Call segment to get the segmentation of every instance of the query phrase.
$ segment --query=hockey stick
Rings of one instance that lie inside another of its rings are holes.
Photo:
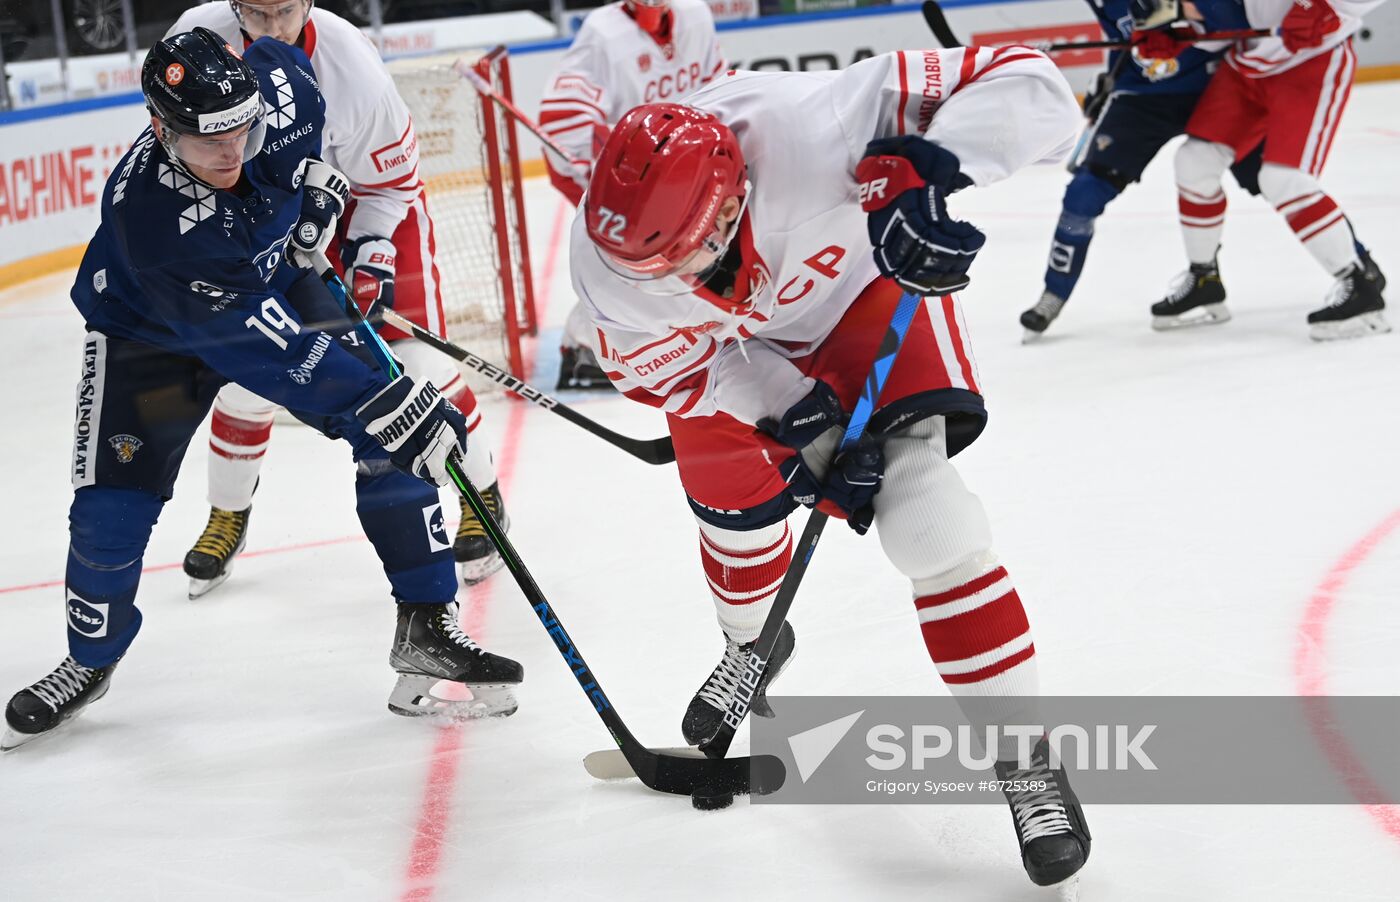
[[[965,46],[951,30],[943,10],[936,0],[925,0],[921,7],[923,18],[937,41],[945,48],[953,48]],[[1274,33],[1272,29],[1236,29],[1191,34],[1177,37],[1179,43],[1194,43],[1214,41],[1228,41],[1270,36]],[[1087,49],[1101,49],[1124,48],[1132,45],[1127,39],[1040,44],[1032,43],[1028,45],[1047,53],[1066,52]]]
[[[755,641],[735,695],[715,736],[700,745],[700,752],[714,760],[724,760],[738,727],[747,714],[793,600],[829,517],[824,511],[813,509],[758,637]],[[922,296],[906,292],[898,303],[840,444],[840,451],[853,446],[862,436],[915,314],[924,301]],[[586,771],[598,779],[615,779],[628,776],[629,772],[615,751],[592,752],[584,761]],[[965,288],[969,281],[964,277],[958,284],[947,286],[940,295]],[[682,755],[686,749],[672,749]]]
[[[718,731],[708,741],[700,743],[700,749],[713,759],[722,760],[727,753],[739,726],[748,712],[796,593],[829,517],[824,511],[813,507],[759,636],[751,650],[745,671]],[[925,297],[906,291],[899,300],[841,440],[838,452],[850,449],[861,439],[917,310],[922,306]],[[948,287],[941,295],[966,287],[968,281],[965,277],[958,285]]]
[[[440,337],[408,320],[392,309],[382,311],[385,321],[441,352],[465,364],[521,398],[552,412],[645,462],[654,465],[667,464],[675,461],[675,453],[670,436],[649,440],[633,438],[614,432],[468,350]]]
[[[448,462],[447,471],[453,483],[480,521],[529,603],[635,773],[650,789],[687,796],[702,788],[731,793],[772,792],[781,786],[787,773],[780,758],[769,756],[716,760],[690,756],[659,754],[643,746],[632,734],[611,703],[563,625],[475,487],[466,479],[456,454]],[[319,274],[348,317],[363,334],[378,364],[391,379],[402,375],[399,366],[372,325],[364,317],[324,255],[319,253],[314,261]]]

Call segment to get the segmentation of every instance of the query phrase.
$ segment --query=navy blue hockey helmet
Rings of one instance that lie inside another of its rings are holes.
[[[220,134],[239,134],[243,161],[253,158],[262,144],[264,107],[255,72],[222,37],[202,26],[192,31],[174,35],[153,46],[142,65],[141,84],[149,112],[164,125],[162,139],[170,153],[188,162],[200,163],[196,156],[211,149],[200,145],[218,143]],[[191,141],[182,141],[180,136],[188,136]],[[246,132],[246,143],[240,136]]]

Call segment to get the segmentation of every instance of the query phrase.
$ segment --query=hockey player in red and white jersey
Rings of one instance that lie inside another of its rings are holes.
[[[644,103],[677,101],[719,75],[727,65],[717,42],[713,15],[705,0],[618,0],[590,12],[547,85],[541,105],[539,127],[576,161],[572,167],[546,153],[551,181],[576,207],[580,201],[597,151],[610,128],[630,109]],[[610,384],[596,363],[590,339],[592,331],[581,305],[576,304],[567,318],[561,342],[561,367],[557,388],[605,388]]]
[[[417,141],[410,115],[373,43],[352,24],[307,0],[232,0],[193,6],[171,28],[172,35],[203,25],[239,48],[264,35],[301,47],[312,61],[326,101],[323,157],[350,179],[352,195],[330,256],[344,265],[346,282],[363,311],[382,304],[438,335],[445,335],[443,301],[433,254],[434,230],[417,164]],[[209,522],[183,563],[191,579],[190,598],[204,594],[227,579],[231,561],[245,545],[252,498],[271,433],[276,406],[231,382],[220,393],[213,410],[209,455]],[[412,377],[430,380],[466,417],[470,433],[482,422],[476,399],[453,360],[385,324],[379,329]],[[461,501],[461,518],[453,548],[464,583],[480,582],[503,564],[476,515]],[[503,525],[508,524],[490,452],[484,441],[471,441],[464,463],[466,473]],[[296,120],[296,110],[290,105],[268,111],[270,116]]]
[[[1383,0],[1242,0],[1250,26],[1275,30],[1275,35],[1240,43],[1225,54],[1225,61],[1203,93],[1186,127],[1188,139],[1178,150],[1175,160],[1182,230],[1190,266],[1176,281],[1166,297],[1152,306],[1154,328],[1221,322],[1230,319],[1217,261],[1227,206],[1221,180],[1224,170],[1263,141],[1263,163],[1257,179],[1262,196],[1278,209],[1303,245],[1335,280],[1327,305],[1307,315],[1311,336],[1319,341],[1389,332],[1383,313],[1384,278],[1378,267],[1362,256],[1349,221],[1319,181],[1350,93],[1356,66],[1353,36],[1362,26],[1362,16]],[[1198,0],[1182,4],[1188,16],[1210,15],[1215,4],[1238,4],[1240,0]],[[1176,0],[1149,0],[1174,7]]]
[[[890,53],[834,73],[729,73],[677,104],[642,105],[622,118],[603,147],[570,239],[573,284],[595,325],[601,364],[624,395],[667,412],[680,478],[699,526],[700,557],[725,641],[723,657],[691,702],[681,724],[688,743],[699,744],[715,734],[793,554],[787,516],[800,504],[820,504],[862,534],[875,523],[885,555],[908,579],[926,648],[943,680],[965,709],[1003,706],[1008,718],[1034,704],[1038,680],[1030,627],[1015,586],[993,551],[986,514],[949,460],[978,437],[986,419],[979,378],[959,303],[952,295],[985,239],[972,225],[949,218],[947,206],[953,191],[1000,181],[1030,163],[1063,157],[1073,145],[1079,110],[1069,86],[1046,56],[1025,46]],[[1089,855],[1090,835],[1062,771],[1049,765],[1043,741],[1022,768],[999,760],[999,773],[1046,783],[1044,794],[1007,793],[1027,871],[1038,885],[1058,884],[1076,873]],[[932,296],[915,316],[860,445],[831,457],[903,291]],[[795,632],[785,623],[768,668],[776,676],[795,650]]]

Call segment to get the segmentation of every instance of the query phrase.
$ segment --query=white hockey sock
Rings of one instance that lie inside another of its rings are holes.
[[[271,409],[264,413],[245,411],[235,413],[228,410],[216,399],[211,422],[208,468],[208,500],[212,507],[233,511],[242,511],[250,506],[272,430],[274,413]]]
[[[1176,153],[1175,162],[1180,222],[1188,259],[1194,264],[1205,264],[1214,262],[1220,245],[1227,203],[1222,184],[1222,175],[1233,160],[1233,151],[1226,145],[1189,138]]]
[[[718,622],[727,635],[741,645],[757,639],[792,556],[792,537],[786,521],[755,530],[733,531],[700,522],[700,547],[702,564],[715,605]]]
[[[1359,261],[1352,232],[1343,213],[1334,200],[1322,190],[1315,177],[1296,169],[1266,163],[1260,173],[1260,187],[1264,195],[1285,218],[1289,226],[1307,249],[1329,274],[1337,275]]]

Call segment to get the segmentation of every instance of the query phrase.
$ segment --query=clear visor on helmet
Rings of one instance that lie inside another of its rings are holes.
[[[230,5],[244,31],[253,39],[270,36],[286,43],[296,43],[309,17],[312,4],[311,0],[281,0],[275,3],[264,0],[230,0]]]
[[[170,154],[189,168],[218,171],[228,171],[241,166],[255,157],[262,148],[266,128],[265,109],[260,95],[255,94],[245,102],[230,110],[216,114],[201,114],[199,122],[200,134],[178,133],[167,126],[162,129],[164,145]]]
[[[657,9],[663,9],[669,6],[669,0],[629,0],[630,3],[635,6],[652,8]]]
[[[746,180],[740,206],[733,220],[721,230],[714,227],[694,251],[679,261],[670,261],[660,255],[637,262],[622,261],[594,243],[594,249],[602,263],[612,272],[646,293],[656,296],[676,296],[690,293],[697,287],[703,284],[723,259],[742,221],[751,192],[751,183]]]

